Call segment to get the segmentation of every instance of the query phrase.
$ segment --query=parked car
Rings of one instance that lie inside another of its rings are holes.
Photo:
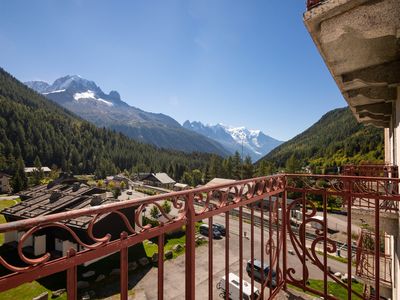
[[[240,300],[240,278],[235,274],[229,273],[228,277],[229,287],[229,299],[236,300]],[[253,300],[258,299],[260,295],[259,291],[255,286],[252,292],[251,284],[244,280],[242,280],[242,300]],[[226,295],[225,286],[226,278],[224,275],[217,285],[217,289],[221,290],[220,297],[225,299]]]
[[[221,234],[223,236],[225,236],[226,231],[224,226],[220,224],[216,223],[213,223],[213,227],[217,229]]]
[[[257,260],[254,260],[254,279],[260,282],[264,279],[264,281],[269,280],[269,273],[270,267],[266,264],[265,263],[262,269],[261,265],[261,261]],[[247,263],[246,270],[250,278],[252,275],[252,263],[250,259]],[[276,287],[277,283],[276,282],[276,273],[273,269],[272,272],[272,287]],[[268,286],[270,286],[270,282],[268,282]],[[264,275],[261,274],[264,273]]]
[[[199,229],[200,234],[207,236],[209,235],[209,225],[205,224],[202,224]],[[215,239],[219,239],[221,238],[221,234],[220,231],[213,227],[213,238]]]

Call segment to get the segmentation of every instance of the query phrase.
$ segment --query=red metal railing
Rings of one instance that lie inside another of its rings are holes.
[[[360,165],[346,165],[341,168],[341,174],[345,176],[354,176],[375,177],[379,177],[398,178],[398,166],[386,164],[362,164]],[[372,195],[376,189],[384,189],[387,193],[398,194],[398,185],[391,181],[387,181],[387,186],[376,186],[375,182],[366,182],[364,186],[357,187],[366,191],[370,191]],[[375,210],[375,198],[361,197],[357,197],[352,200],[352,207],[362,208],[368,210]],[[382,212],[386,212],[397,213],[399,210],[399,202],[385,199],[379,200],[379,210]]]
[[[77,283],[78,265],[116,252],[120,253],[120,285],[121,299],[128,299],[128,259],[127,252],[129,248],[151,238],[158,238],[157,287],[157,299],[163,299],[165,294],[164,253],[163,247],[166,234],[184,226],[186,231],[185,266],[183,270],[175,270],[185,275],[185,299],[196,299],[196,274],[202,270],[196,270],[196,221],[207,221],[211,229],[217,217],[224,218],[226,231],[224,245],[224,253],[216,252],[212,229],[208,233],[208,272],[208,300],[221,295],[227,299],[235,292],[227,280],[216,288],[219,277],[215,277],[218,272],[214,268],[214,263],[224,260],[224,276],[229,278],[231,272],[238,272],[240,297],[244,292],[242,282],[249,281],[251,291],[260,290],[257,299],[272,299],[289,284],[328,299],[339,299],[328,291],[328,283],[332,282],[340,289],[345,289],[349,299],[355,295],[363,299],[367,296],[353,288],[352,279],[345,282],[334,275],[333,258],[338,252],[345,253],[345,261],[336,266],[342,274],[347,273],[349,278],[357,272],[354,266],[356,249],[352,246],[355,241],[353,234],[358,228],[353,228],[352,205],[354,199],[365,197],[375,199],[377,206],[381,200],[399,201],[400,197],[387,188],[389,184],[398,187],[399,179],[362,177],[287,174],[256,178],[212,187],[206,187],[99,206],[4,224],[0,225],[0,233],[18,230],[24,233],[19,241],[17,248],[20,264],[7,260],[6,256],[0,256],[0,263],[9,272],[0,276],[0,292],[16,287],[24,283],[62,271],[67,271],[67,290],[69,299],[76,299],[78,295]],[[34,258],[25,253],[23,247],[25,241],[37,232],[46,228],[62,229],[71,234],[75,242],[81,246],[79,251],[70,249],[66,257],[53,258],[50,253]],[[105,214],[116,214],[126,226],[119,239],[111,240],[109,235],[98,237],[93,234],[96,220]],[[93,243],[84,243],[64,221],[83,216],[89,216],[91,220],[86,232]],[[141,223],[142,212],[156,205],[166,221],[152,227]],[[372,280],[376,295],[380,295],[381,265],[379,239],[375,243],[375,259]],[[380,210],[374,210],[371,226],[379,236],[380,220]],[[177,213],[173,216],[166,213],[160,201],[169,201]],[[346,207],[346,215],[331,214],[333,203]],[[255,259],[259,260],[261,266],[268,265],[269,271],[265,273],[256,271]],[[320,280],[324,283],[322,291],[311,284],[309,280]],[[120,211],[128,208],[136,208],[131,219]],[[232,232],[238,228],[237,238]],[[250,229],[250,236],[244,235]],[[243,261],[250,261],[245,267]]]
[[[361,278],[367,281],[373,281],[375,276],[375,269],[376,253],[375,249],[377,242],[379,242],[380,254],[380,280],[382,284],[391,285],[392,283],[392,251],[391,246],[393,242],[388,234],[380,234],[379,241],[376,241],[376,236],[374,231],[363,229],[360,234],[357,244],[356,257],[356,274]]]
[[[377,177],[383,177],[398,178],[398,166],[386,164],[361,164],[359,165],[345,165],[342,167],[341,174],[347,176],[356,176]]]

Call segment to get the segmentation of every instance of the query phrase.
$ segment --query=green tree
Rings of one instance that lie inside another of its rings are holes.
[[[300,167],[300,165],[294,154],[292,154],[288,160],[286,162],[286,169],[285,169],[287,173],[295,173],[299,171]]]
[[[254,169],[251,158],[250,156],[246,156],[245,160],[243,164],[243,179],[245,179],[252,178],[254,174]]]
[[[192,179],[191,185],[194,187],[195,187],[200,184],[202,183],[202,179],[203,175],[201,171],[197,169],[196,169],[194,170],[193,170],[191,175]]]
[[[241,179],[243,174],[242,173],[242,160],[240,155],[238,151],[236,151],[232,159],[232,175],[233,179]]]
[[[126,188],[126,185],[124,181],[123,180],[120,184],[120,189],[123,190]]]
[[[37,155],[34,161],[34,165],[35,169],[33,173],[33,184],[36,185],[40,184],[41,180],[44,178],[44,174],[41,162],[38,156]]]
[[[157,206],[153,205],[150,211],[150,216],[154,219],[156,219],[157,218],[159,214],[159,210]]]
[[[171,211],[171,205],[169,201],[165,200],[161,206],[165,213],[169,214]],[[154,205],[153,207],[155,207]]]
[[[189,172],[185,171],[183,174],[181,181],[186,184],[191,185],[193,181],[192,176]]]
[[[27,188],[28,184],[28,180],[27,178],[24,170],[25,166],[23,161],[20,157],[17,161],[15,174],[12,178],[12,185],[13,191],[14,193],[18,192]]]
[[[230,179],[233,178],[233,170],[232,157],[230,156],[223,160],[222,165],[223,174],[222,177]]]
[[[116,200],[121,194],[121,189],[119,188],[114,188],[112,192],[113,194],[113,196]]]
[[[257,177],[270,175],[275,173],[276,172],[276,168],[273,163],[265,160],[262,160],[258,165],[256,169],[256,173],[255,174]]]

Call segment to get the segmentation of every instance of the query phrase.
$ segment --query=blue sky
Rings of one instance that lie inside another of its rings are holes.
[[[44,0],[30,1],[14,0],[0,2],[0,65],[20,80],[44,80],[50,82],[66,74],[77,74],[94,81],[106,92],[113,90],[119,91],[123,100],[144,110],[168,114],[181,123],[187,119],[213,124],[221,122],[230,125],[259,129],[276,138],[286,140],[303,131],[328,111],[346,104],[311,39],[302,21],[305,5],[303,0],[274,1],[266,0],[183,0],[135,1],[69,0],[62,1]]]

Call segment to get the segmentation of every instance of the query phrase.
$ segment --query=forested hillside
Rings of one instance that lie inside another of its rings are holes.
[[[21,166],[22,162],[27,166],[32,166],[37,156],[43,165],[61,168],[65,171],[71,171],[76,174],[87,173],[95,173],[99,176],[116,173],[117,171],[126,169],[130,171],[167,171],[172,176],[179,180],[185,170],[199,169],[204,170],[210,159],[210,155],[197,153],[190,154],[174,151],[158,149],[152,146],[136,142],[123,135],[107,129],[100,129],[70,113],[24,85],[0,68],[0,171],[4,171],[10,174],[15,174],[17,168]]]
[[[382,162],[384,153],[383,146],[384,141],[383,134],[383,129],[368,126],[358,123],[348,107],[333,110],[327,113],[317,122],[308,129],[295,137],[279,146],[272,151],[257,163],[268,162],[273,164],[279,168],[285,167],[288,160],[293,156],[297,161],[299,166],[303,166],[310,165],[316,171],[322,167],[327,167],[340,166],[347,163],[374,162]]]

